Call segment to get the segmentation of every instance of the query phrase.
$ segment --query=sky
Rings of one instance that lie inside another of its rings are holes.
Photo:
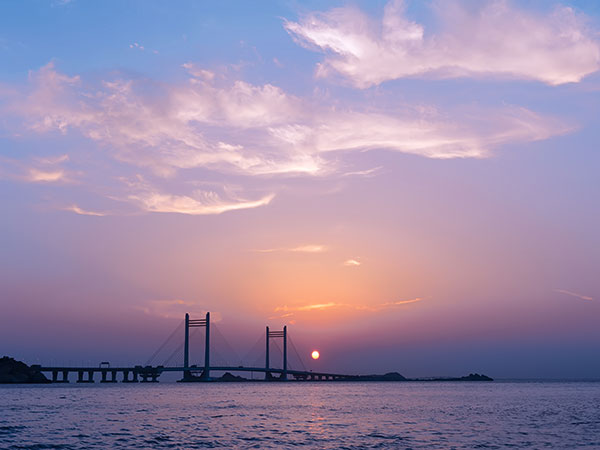
[[[600,154],[600,5],[597,1],[486,0],[414,1],[160,1],[10,0],[0,4],[0,352],[33,363],[143,363],[188,313],[197,318],[209,310],[220,331],[242,355],[265,329],[286,326],[310,369],[355,373],[398,371],[406,376],[462,375],[479,371],[498,378],[600,378],[600,280]],[[308,361],[314,348],[322,353],[319,361]]]

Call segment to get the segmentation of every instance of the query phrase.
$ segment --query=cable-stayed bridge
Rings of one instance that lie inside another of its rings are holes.
[[[210,313],[206,313],[205,318],[193,319],[186,313],[185,319],[157,349],[144,365],[138,365],[130,367],[111,367],[108,362],[101,363],[96,367],[31,366],[39,371],[51,374],[52,383],[69,383],[69,374],[77,374],[77,383],[93,383],[99,374],[99,382],[157,382],[160,375],[166,372],[181,372],[181,382],[203,382],[236,380],[232,375],[227,378],[210,376],[215,373],[246,373],[259,374],[261,381],[326,381],[355,380],[357,376],[334,373],[316,372],[307,370],[285,326],[280,330],[270,330],[267,325],[264,335],[260,337],[247,354],[242,357],[238,355],[219,330],[216,324],[210,322]]]

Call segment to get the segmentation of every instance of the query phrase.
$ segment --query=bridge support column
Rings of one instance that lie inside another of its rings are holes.
[[[122,382],[126,383],[129,382],[130,382],[129,377],[129,370],[125,370],[123,371],[123,375]]]
[[[110,382],[117,382],[117,372],[116,370],[112,370],[111,373],[111,378]]]
[[[206,381],[210,380],[210,313],[208,312],[206,313],[205,338],[205,359],[204,370],[202,374],[202,378]]]
[[[283,369],[282,378],[283,380],[287,380],[287,326],[284,326],[283,331]]]
[[[267,325],[266,330],[266,340],[265,357],[266,355],[265,362],[265,380],[269,380],[272,378],[270,373],[269,370],[270,361],[269,348],[269,328]]]
[[[61,381],[59,382],[65,383],[69,383],[68,374],[70,373],[66,370],[63,371],[63,376]]]
[[[78,371],[78,376],[77,383],[83,383],[84,381],[83,374],[84,376],[84,371],[80,371],[82,370]]]
[[[52,382],[54,383],[58,382],[58,371],[52,371]]]
[[[184,343],[184,364],[183,381],[191,379],[191,374],[189,368],[189,313],[185,313],[185,320]]]
[[[90,383],[94,383],[94,372],[90,370],[89,372],[88,370],[88,377],[87,382]]]
[[[101,383],[105,383],[108,382],[107,377],[107,373],[109,373],[105,370],[104,369],[101,373]]]

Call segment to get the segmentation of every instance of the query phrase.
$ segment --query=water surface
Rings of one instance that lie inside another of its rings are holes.
[[[494,383],[353,383],[333,383],[157,384],[0,386],[0,448],[15,449],[162,448],[188,449],[205,448],[289,448],[342,449],[380,448],[416,449],[425,448],[600,448],[600,383],[572,382]]]

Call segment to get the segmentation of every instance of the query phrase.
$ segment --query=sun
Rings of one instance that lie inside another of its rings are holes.
[[[315,360],[319,359],[320,355],[319,351],[315,350],[311,353],[311,357]]]

